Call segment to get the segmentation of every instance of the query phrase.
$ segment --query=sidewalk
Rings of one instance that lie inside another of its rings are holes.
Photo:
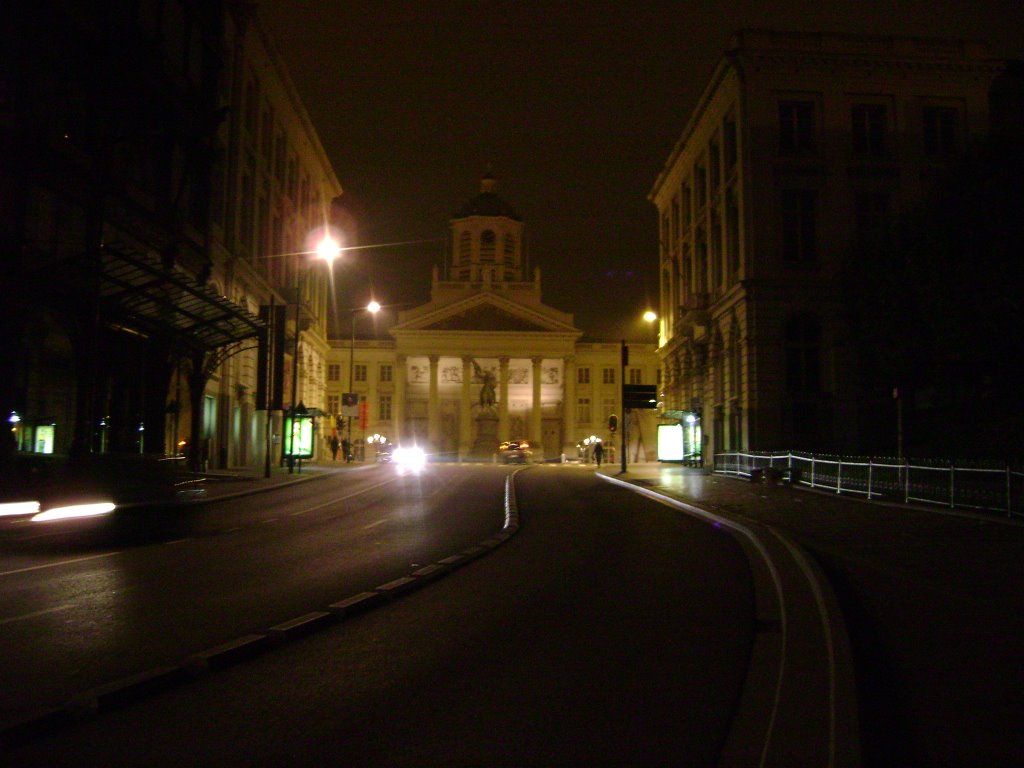
[[[291,484],[319,479],[342,472],[358,471],[376,466],[375,462],[355,462],[350,464],[329,461],[320,463],[305,463],[291,472],[285,466],[272,466],[270,472],[270,477],[265,477],[263,468],[241,467],[209,471],[203,474],[206,479],[204,483],[205,496],[200,503],[204,503],[256,493]]]
[[[602,467],[600,472],[723,516],[782,533],[809,552],[828,578],[844,615],[853,653],[865,765],[933,765],[988,766],[1018,764],[1024,752],[1024,688],[1019,686],[1020,638],[1024,636],[1024,525],[1020,520],[963,510],[875,501],[785,484],[776,485],[676,466],[646,463],[630,465],[623,476],[618,466]]]

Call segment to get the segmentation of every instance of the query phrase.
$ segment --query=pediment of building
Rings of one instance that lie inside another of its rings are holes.
[[[392,331],[485,332],[508,332],[555,333],[578,332],[575,328],[555,317],[549,317],[540,309],[522,306],[498,297],[479,297],[427,311],[393,328]]]

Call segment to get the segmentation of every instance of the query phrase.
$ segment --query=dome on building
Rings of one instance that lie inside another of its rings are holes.
[[[466,203],[455,213],[454,218],[466,218],[472,216],[495,216],[506,217],[518,221],[522,220],[518,213],[514,210],[510,204],[495,192],[496,182],[491,172],[489,171],[481,178],[481,192]]]

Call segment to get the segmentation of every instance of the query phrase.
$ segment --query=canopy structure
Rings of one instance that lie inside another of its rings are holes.
[[[257,336],[266,325],[263,321],[196,279],[178,266],[166,267],[158,254],[140,252],[120,243],[104,243],[101,253],[100,298],[109,317],[117,317],[132,328],[154,335],[170,335],[191,346],[211,350]]]

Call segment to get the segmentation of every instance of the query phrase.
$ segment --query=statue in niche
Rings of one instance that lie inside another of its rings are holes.
[[[495,377],[492,371],[483,369],[476,361],[473,361],[474,370],[476,379],[481,381],[482,384],[479,395],[479,404],[481,408],[493,408],[496,403],[495,387],[496,383]]]

